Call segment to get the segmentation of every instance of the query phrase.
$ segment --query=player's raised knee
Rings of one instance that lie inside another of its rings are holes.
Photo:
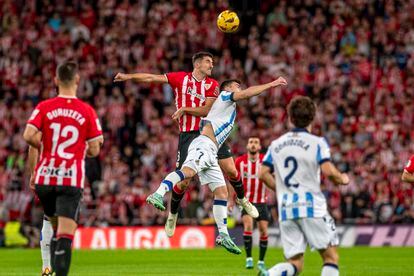
[[[231,179],[237,179],[238,177],[238,173],[235,167],[234,166],[229,168],[227,167],[225,170],[225,174]]]

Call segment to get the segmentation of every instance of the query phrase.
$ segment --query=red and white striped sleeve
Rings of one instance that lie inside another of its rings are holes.
[[[102,128],[98,117],[95,111],[92,107],[88,105],[90,116],[89,127],[87,133],[87,141],[90,142],[99,138],[102,137]]]
[[[43,125],[43,120],[42,103],[39,103],[34,110],[31,115],[28,121],[27,120],[27,125],[29,125],[36,128],[36,129],[40,131]]]
[[[165,75],[167,78],[168,82],[172,87],[173,89],[178,87],[182,86],[183,79],[186,74],[185,72],[168,72],[170,73],[165,73]]]

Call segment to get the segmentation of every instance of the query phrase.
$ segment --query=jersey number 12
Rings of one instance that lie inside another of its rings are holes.
[[[72,153],[65,152],[65,149],[70,146],[71,146],[76,143],[79,137],[79,132],[77,128],[71,125],[66,125],[61,131],[61,124],[57,123],[52,123],[49,127],[53,130],[52,147],[52,153],[51,151],[52,156],[55,156],[57,150],[57,152],[58,156],[65,159],[69,159],[73,158],[74,154]],[[65,138],[69,136],[70,132],[72,137],[63,142],[59,144],[58,142],[59,142],[60,137],[64,137]]]

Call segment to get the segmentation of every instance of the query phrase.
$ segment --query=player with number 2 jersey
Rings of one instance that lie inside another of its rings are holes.
[[[336,249],[338,239],[334,222],[328,212],[326,201],[320,187],[320,171],[337,185],[347,185],[349,180],[347,175],[338,171],[330,160],[330,149],[325,139],[311,134],[311,124],[316,114],[316,106],[309,97],[300,96],[293,99],[288,107],[289,120],[296,127],[272,142],[263,160],[260,177],[266,185],[277,192],[278,207],[282,245],[287,262],[277,264],[266,272],[262,267],[260,275],[282,275],[291,276],[299,274],[302,270],[303,264],[303,256],[308,243],[313,248],[319,251],[323,259],[324,263],[321,276],[339,276],[338,263],[338,255]]]

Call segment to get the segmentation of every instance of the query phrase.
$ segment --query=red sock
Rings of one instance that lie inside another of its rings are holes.
[[[175,185],[173,188],[173,191],[178,194],[182,194],[186,191],[181,189],[177,186],[179,185]]]
[[[260,241],[267,241],[268,240],[268,236],[261,236],[260,239]]]

